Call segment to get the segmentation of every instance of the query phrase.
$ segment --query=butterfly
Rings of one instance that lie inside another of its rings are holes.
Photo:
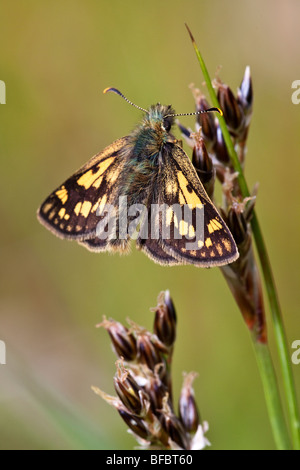
[[[38,220],[56,235],[66,239],[75,240],[88,249],[95,252],[108,251],[124,253],[129,252],[130,240],[134,238],[137,248],[143,251],[154,261],[162,265],[175,265],[190,264],[202,267],[219,266],[234,262],[239,256],[235,242],[228,228],[205,191],[189,158],[171,132],[176,114],[171,106],[166,106],[159,103],[146,110],[129,101],[120,91],[114,88],[106,88],[103,93],[111,91],[119,95],[132,105],[144,112],[144,118],[129,135],[117,140],[91,159],[52,193],[43,203],[38,210]]]

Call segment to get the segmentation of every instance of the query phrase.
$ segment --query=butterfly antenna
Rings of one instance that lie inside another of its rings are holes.
[[[222,117],[223,115],[223,113],[221,109],[216,107],[213,107],[206,110],[203,110],[195,112],[187,113],[170,114],[164,117],[171,117],[182,116],[186,116],[197,115],[210,112],[218,112]]]
[[[145,112],[146,113],[148,113],[148,111],[143,108],[139,106],[138,106],[125,97],[118,89],[111,87],[107,87],[109,88],[104,89],[103,93],[105,94],[109,92],[112,92],[120,96],[127,102],[131,105],[138,109],[139,109]]]

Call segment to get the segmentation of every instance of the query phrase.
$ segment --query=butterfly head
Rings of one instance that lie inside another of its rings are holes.
[[[174,123],[174,111],[170,105],[161,105],[160,103],[152,105],[146,113],[145,120],[149,122],[150,126],[153,127],[162,126],[164,131],[169,132]]]

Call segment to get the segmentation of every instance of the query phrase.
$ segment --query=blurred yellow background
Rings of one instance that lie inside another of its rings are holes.
[[[102,0],[72,1],[0,0],[0,79],[6,83],[6,104],[0,106],[0,150],[1,160],[0,215],[1,224],[0,339],[6,343],[7,365],[0,365],[0,449],[132,449],[136,444],[116,412],[90,390],[93,384],[113,395],[114,356],[107,333],[94,328],[104,314],[123,322],[128,317],[151,329],[153,317],[148,308],[155,306],[158,293],[168,287],[174,300],[178,316],[178,333],[173,368],[175,397],[179,394],[183,371],[196,370],[199,374],[195,388],[201,416],[210,423],[209,437],[213,449],[273,449],[274,445],[260,380],[248,332],[219,270],[188,267],[162,268],[134,249],[129,257],[93,254],[76,244],[56,238],[36,221],[36,210],[45,197],[92,156],[114,140],[130,132],[141,117],[139,112],[114,95],[103,95],[102,90],[109,85],[117,87],[139,106],[146,107],[157,102],[173,105],[177,112],[194,111],[194,103],[188,85],[193,82],[200,87],[203,80],[184,23],[189,23],[212,76],[221,63],[220,77],[235,91],[243,76],[245,66],[250,64],[254,87],[254,113],[249,135],[246,174],[250,187],[259,182],[257,209],[271,258],[283,310],[289,344],[300,338],[299,243],[299,147],[300,107],[291,103],[292,81],[300,79],[299,32],[300,4],[297,0],[279,1],[197,0],[174,1]],[[300,402],[300,368],[293,366]],[[271,347],[278,365],[271,329],[269,325]],[[184,118],[185,126],[193,126],[193,118]]]

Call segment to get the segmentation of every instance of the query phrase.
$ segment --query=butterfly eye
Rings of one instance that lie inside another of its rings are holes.
[[[165,117],[163,121],[163,125],[166,131],[169,132],[171,128],[173,119],[171,118],[173,117]]]

